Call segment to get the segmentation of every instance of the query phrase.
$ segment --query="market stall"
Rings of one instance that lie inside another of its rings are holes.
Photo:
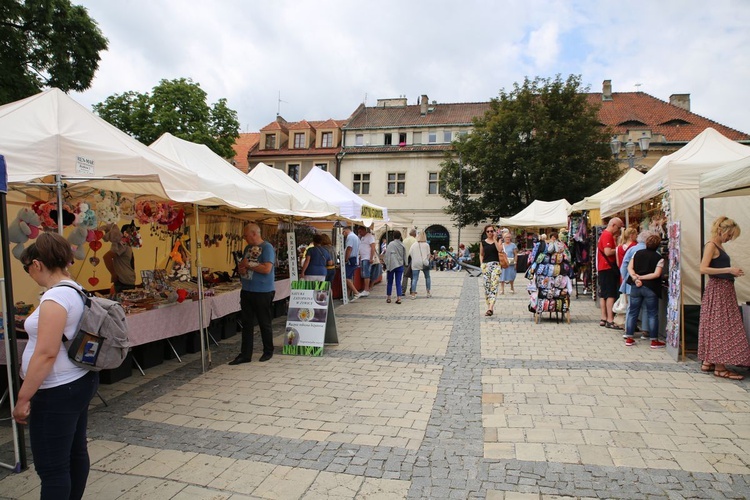
[[[387,208],[368,202],[354,193],[329,173],[318,168],[312,168],[308,174],[298,184],[317,196],[324,197],[339,208],[342,217],[359,222],[363,225],[370,227],[374,221],[388,221],[388,215]]]
[[[332,215],[337,216],[341,215],[341,209],[333,201],[329,202],[317,196],[280,170],[271,167],[263,163],[258,163],[247,175],[247,177],[265,186],[272,186],[281,191],[291,194],[293,199],[292,207],[295,212],[311,218],[324,218]],[[321,193],[324,197],[327,193]]]
[[[628,212],[630,218],[640,221],[643,230],[645,226],[662,231],[665,241],[679,257],[674,262],[680,266],[681,272],[670,276],[674,280],[670,285],[669,307],[681,311],[675,329],[685,334],[667,340],[668,350],[676,357],[682,341],[686,342],[688,349],[697,345],[697,330],[701,296],[701,278],[699,267],[701,255],[699,181],[701,175],[733,161],[750,158],[750,147],[742,145],[725,137],[712,128],[707,128],[681,149],[660,159],[655,166],[638,181],[615,198],[604,200],[601,208],[602,216],[607,217]],[[732,202],[717,200],[715,205],[716,214],[732,210]],[[678,235],[679,243],[666,242],[670,223]],[[673,224],[679,222],[679,228]]]

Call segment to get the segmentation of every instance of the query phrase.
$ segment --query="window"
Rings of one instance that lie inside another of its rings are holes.
[[[358,146],[363,146],[364,144],[364,135],[362,134],[356,134],[355,137],[355,145]]]
[[[319,168],[324,171],[327,171],[328,164],[326,163],[315,163],[314,166]]]
[[[452,139],[452,135],[451,131],[444,131],[443,136],[443,142],[448,143],[450,143]]]
[[[440,181],[439,176],[439,172],[429,172],[428,177],[428,194],[442,194],[444,191],[444,184]]]
[[[299,182],[299,175],[300,165],[298,164],[292,164],[288,165],[288,173],[289,177],[293,179],[295,182]]]
[[[421,144],[422,142],[422,132],[414,132],[412,137],[413,137],[412,143],[415,144]]]
[[[430,143],[432,144],[437,142],[437,136],[436,132],[429,132],[428,135],[428,143]]]
[[[392,145],[392,133],[385,133],[384,136],[384,145]]]
[[[267,134],[265,138],[265,149],[276,149],[276,135],[274,134]]]
[[[388,180],[387,185],[387,194],[405,194],[405,173],[387,173]]]
[[[331,132],[323,132],[321,135],[321,147],[324,148],[328,148],[333,147],[333,133]]]
[[[401,132],[400,134],[399,132],[399,145],[401,146],[406,145],[407,138],[407,134],[405,132]]]
[[[356,194],[369,194],[370,174],[368,173],[354,173],[353,176],[353,192]]]
[[[294,148],[297,149],[305,148],[305,133],[295,133],[294,136]]]

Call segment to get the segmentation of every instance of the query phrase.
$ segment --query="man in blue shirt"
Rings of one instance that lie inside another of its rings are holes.
[[[255,321],[259,324],[263,346],[263,353],[259,360],[263,362],[272,358],[274,349],[273,342],[272,321],[273,317],[272,304],[275,293],[275,276],[274,271],[275,253],[272,245],[262,239],[259,225],[249,222],[244,228],[244,238],[247,243],[243,253],[243,258],[238,264],[238,271],[241,279],[242,287],[240,296],[241,308],[242,332],[241,352],[229,365],[236,365],[246,363],[251,361],[253,349],[253,333]]]

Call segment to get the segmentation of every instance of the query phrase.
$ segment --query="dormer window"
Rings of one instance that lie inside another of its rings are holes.
[[[276,149],[276,135],[274,134],[267,134],[265,137],[265,149]]]
[[[295,133],[294,136],[294,148],[297,149],[301,149],[305,148],[305,133]]]
[[[333,147],[333,132],[323,132],[321,135],[321,147],[324,148],[329,148]]]

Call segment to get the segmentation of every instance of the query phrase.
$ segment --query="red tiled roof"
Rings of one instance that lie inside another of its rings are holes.
[[[440,152],[452,149],[452,144],[439,144],[437,145],[412,145],[400,146],[396,145],[386,146],[354,146],[343,148],[346,150],[346,154],[371,153],[395,153],[418,152]]]
[[[311,123],[303,119],[303,120],[299,122],[289,123],[288,128],[290,130],[305,130],[310,129],[315,130],[315,127],[311,125]]]
[[[609,126],[617,133],[623,134],[629,129],[639,128],[652,130],[652,134],[660,134],[664,136],[667,142],[689,142],[708,127],[712,127],[731,140],[740,141],[750,140],[750,135],[728,127],[642,92],[612,92],[612,101],[602,101],[602,93],[591,93],[587,94],[590,103],[600,105],[599,117],[603,124]]]
[[[474,117],[482,116],[490,107],[489,101],[482,103],[440,103],[428,106],[432,111],[422,115],[420,105],[414,105],[387,107],[361,107],[351,118],[345,126],[346,129],[361,129],[391,127],[408,127],[450,125],[470,125]]]
[[[264,127],[260,129],[261,132],[270,131],[274,131],[279,130],[286,133],[288,131],[287,127],[288,123],[281,118],[270,123]]]
[[[234,166],[244,173],[247,173],[249,168],[248,161],[248,152],[252,149],[259,143],[260,137],[260,132],[254,132],[252,133],[241,133],[236,140],[234,145],[232,146],[235,152],[234,161]]]

